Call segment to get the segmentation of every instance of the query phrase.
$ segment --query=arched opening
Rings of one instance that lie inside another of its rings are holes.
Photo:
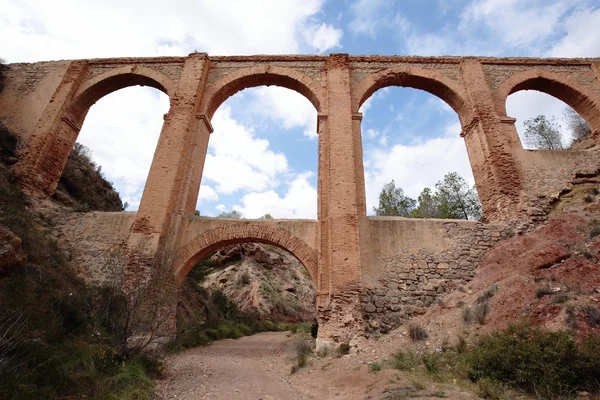
[[[586,141],[586,136],[593,131],[598,121],[598,112],[595,106],[576,84],[555,76],[538,76],[530,72],[526,72],[513,77],[504,82],[499,89],[501,96],[506,95],[505,102],[502,106],[507,115],[516,119],[516,126],[523,148],[533,150],[563,150],[573,147],[582,147],[576,143]]]
[[[250,88],[261,86],[278,86],[292,90],[304,96],[314,107],[319,112],[321,108],[322,98],[321,89],[307,76],[298,71],[286,68],[273,66],[261,66],[257,67],[239,70],[229,75],[217,82],[207,91],[205,108],[207,116],[211,118],[222,103],[239,91]]]
[[[303,240],[284,229],[263,224],[233,223],[235,224],[227,224],[217,228],[210,229],[197,236],[179,250],[174,265],[174,271],[177,281],[181,282],[197,262],[222,247],[233,244],[254,242],[277,246],[289,252],[305,266],[314,282],[316,282],[318,263],[318,252]]]
[[[119,194],[126,210],[134,212],[138,208],[162,126],[163,116],[169,110],[169,99],[165,94],[155,89],[138,87],[129,87],[108,94],[90,107],[77,139],[78,144],[70,155],[61,176],[55,195],[66,194],[76,202],[79,210],[118,211],[106,199],[112,192],[109,188],[99,182],[100,177],[105,177]],[[91,173],[93,178],[86,174],[82,174],[76,169],[84,163],[85,154],[80,145],[89,149],[89,156],[96,165],[96,174]]]
[[[195,238],[181,249],[175,265],[181,265],[175,274],[180,285],[181,297],[177,313],[178,333],[177,341],[183,341],[189,334],[189,325],[198,326],[198,319],[202,320],[202,333],[212,340],[230,337],[234,338],[263,331],[297,330],[302,323],[308,327],[316,321],[316,286],[314,282],[316,263],[316,252],[300,239],[282,229],[274,227],[243,224],[234,224],[227,227],[209,229]]]
[[[168,78],[155,71],[139,68],[132,72],[130,68],[117,68],[85,82],[61,117],[53,133],[42,135],[27,147],[38,150],[37,154],[29,154],[30,158],[35,157],[35,161],[28,161],[29,167],[33,169],[40,186],[50,194],[54,193],[69,157],[83,127],[82,144],[90,148],[109,179],[114,181],[117,190],[125,192],[132,210],[136,210],[149,167],[148,161],[152,156],[164,114],[168,109],[169,104],[167,95],[172,86]],[[129,88],[133,86],[149,86],[159,91],[151,90],[145,88]],[[87,118],[89,110],[92,110],[91,118]]]
[[[271,67],[267,73],[261,68],[253,68],[236,72],[207,88],[204,107],[215,131],[211,134],[196,208],[200,215],[251,218],[269,218],[314,219],[317,215],[317,112],[320,105],[320,94],[309,79],[297,72]]]
[[[480,219],[481,207],[475,187],[473,173],[466,147],[461,134],[461,121],[468,118],[461,95],[439,81],[433,83],[430,78],[418,77],[414,80],[406,74],[400,74],[398,80],[387,76],[374,84],[373,89],[365,90],[365,94],[374,93],[363,101],[361,109],[363,116],[361,125],[367,206],[367,215],[390,216],[399,216],[411,218],[439,218]]]

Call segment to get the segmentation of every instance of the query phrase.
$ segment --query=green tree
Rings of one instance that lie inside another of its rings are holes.
[[[418,206],[412,212],[412,217],[417,218],[439,218],[438,204],[434,194],[433,194],[431,189],[426,187],[421,193],[418,198]]]
[[[436,192],[434,195],[434,199],[437,205],[438,218],[457,219],[480,219],[482,215],[482,210],[475,187],[469,187],[465,179],[455,172],[452,172],[445,175],[443,180],[435,184]]]
[[[196,216],[200,216],[201,215],[199,210],[195,210],[194,215]]]
[[[549,120],[543,115],[539,115],[536,117],[525,121],[524,123],[526,130],[524,136],[525,143],[532,148],[543,150],[558,150],[564,148],[560,132],[560,126],[553,120]]]
[[[242,214],[238,211],[237,210],[233,210],[229,212],[225,212],[225,211],[218,215],[218,218],[225,218],[236,219],[240,219],[242,218]]]
[[[570,107],[567,107],[564,112],[564,117],[571,131],[571,134],[574,140],[577,140],[591,132],[591,130],[589,126],[583,118],[574,110]]]
[[[270,213],[266,213],[266,214],[260,217],[260,219],[270,220],[274,219]]]
[[[397,216],[410,217],[413,209],[415,208],[416,202],[415,200],[405,195],[403,190],[395,185],[395,181],[393,180],[390,182],[385,184],[379,196],[379,207],[373,207],[376,216]]]

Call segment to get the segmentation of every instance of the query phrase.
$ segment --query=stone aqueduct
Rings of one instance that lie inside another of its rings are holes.
[[[590,126],[597,145],[600,140],[600,59],[547,59],[452,57],[352,56],[346,54],[273,56],[210,57],[202,52],[183,57],[101,59],[10,64],[5,89],[0,96],[0,120],[21,138],[20,158],[13,169],[32,193],[52,194],[90,107],[103,96],[127,86],[147,85],[167,93],[170,102],[138,212],[82,215],[79,223],[69,227],[81,238],[106,245],[124,243],[131,251],[142,238],[150,238],[154,250],[167,236],[177,246],[176,279],[182,280],[196,260],[225,244],[251,240],[273,244],[289,251],[305,264],[317,286],[321,340],[339,339],[349,332],[393,326],[432,303],[436,296],[469,279],[486,249],[532,219],[544,219],[552,200],[583,176],[598,176],[600,160],[596,145],[581,151],[524,151],[515,128],[515,120],[506,114],[505,102],[508,95],[521,90],[539,90],[562,100],[584,117]],[[318,220],[235,221],[193,217],[210,136],[212,115],[226,99],[242,89],[263,85],[277,85],[299,92],[313,104],[318,114]],[[378,89],[388,86],[403,86],[424,90],[444,100],[458,115],[486,222],[375,218],[366,216],[365,191],[362,155],[360,106]],[[92,264],[82,241],[80,260]]]

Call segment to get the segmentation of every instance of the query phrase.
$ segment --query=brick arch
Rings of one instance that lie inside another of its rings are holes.
[[[109,71],[89,79],[83,83],[77,92],[69,108],[68,112],[72,112],[80,118],[82,123],[90,107],[103,97],[109,94],[124,88],[132,86],[148,86],[159,90],[166,94],[170,97],[173,93],[175,84],[169,77],[158,71],[147,67],[139,66],[124,66]]]
[[[153,87],[169,95],[174,91],[174,83],[167,76],[155,70],[139,66],[126,66],[114,69],[83,82],[76,92],[71,101],[66,104],[65,111],[60,114],[53,124],[50,132],[42,132],[34,137],[28,142],[22,168],[28,170],[26,174],[33,177],[35,187],[51,195],[55,190],[70,153],[76,141],[86,116],[91,106],[103,97],[111,93],[124,88],[137,85]]]
[[[582,86],[578,83],[561,74],[540,70],[530,70],[518,73],[503,81],[498,88],[496,94],[496,107],[500,115],[506,115],[506,101],[509,95],[524,90],[533,90],[542,92],[552,96],[562,101],[568,105],[581,115],[589,125],[593,132],[600,130],[600,104],[592,99],[599,98],[592,91]]]
[[[296,91],[308,99],[313,105],[318,112],[323,111],[324,100],[323,88],[321,87],[309,77],[301,72],[290,68],[266,65],[240,69],[227,75],[208,87],[203,97],[203,103],[201,108],[210,120],[218,108],[227,98],[240,91],[248,88],[260,86],[281,86]]]
[[[362,80],[353,92],[352,100],[353,104],[353,111],[357,112],[364,102],[374,93],[378,90],[390,86],[395,86],[408,87],[423,90],[438,97],[449,105],[458,115],[460,120],[463,125],[469,120],[470,111],[467,106],[466,95],[463,87],[453,80],[430,70],[416,67],[398,67],[388,69],[374,74],[370,74]]]
[[[224,246],[239,243],[256,242],[273,245],[289,252],[301,262],[308,271],[316,287],[317,283],[318,252],[301,239],[285,230],[278,227],[253,224],[237,224],[211,229],[201,234],[180,249],[174,264],[176,281],[181,283],[195,264],[206,256]]]

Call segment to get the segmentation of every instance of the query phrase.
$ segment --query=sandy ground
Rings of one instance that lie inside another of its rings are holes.
[[[371,351],[353,354],[339,358],[311,359],[308,365],[294,374],[290,373],[293,352],[290,345],[294,339],[289,333],[269,332],[234,340],[224,340],[215,342],[209,346],[192,349],[167,357],[164,377],[157,382],[158,399],[189,399],[262,400],[331,399],[397,399],[410,398],[433,399],[443,397],[449,399],[478,399],[473,393],[463,392],[456,385],[427,382],[422,388],[415,384],[414,377],[394,370],[385,369],[376,373],[370,372],[366,360],[377,361]]]

